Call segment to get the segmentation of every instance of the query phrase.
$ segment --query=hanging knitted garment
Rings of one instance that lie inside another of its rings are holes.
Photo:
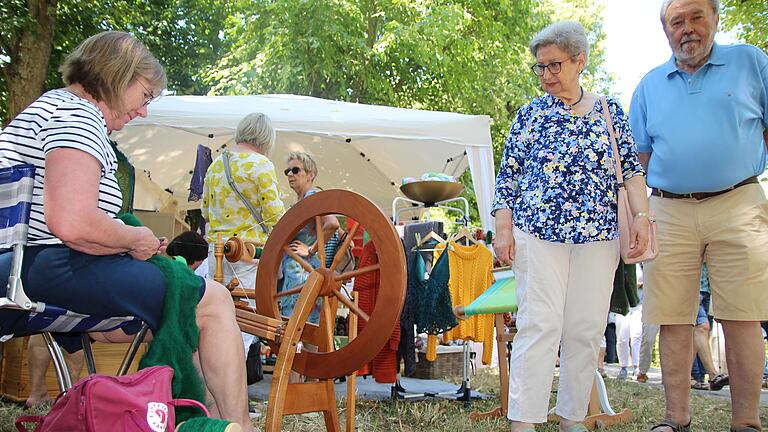
[[[357,374],[364,375],[372,374],[377,383],[395,383],[397,378],[397,351],[400,340],[400,325],[399,318],[389,339],[372,361],[359,370]],[[358,306],[367,314],[371,315],[375,306],[380,287],[379,270],[360,275],[355,279],[354,290],[358,296]],[[379,262],[374,242],[368,241],[363,248],[358,268],[374,265]],[[363,319],[358,319],[358,332],[362,332],[367,323]]]
[[[409,285],[414,284],[414,308],[417,333],[425,333],[435,335],[445,332],[454,327],[458,324],[452,309],[451,296],[447,286],[450,278],[449,260],[444,252],[439,257],[430,274],[426,274],[426,267],[423,259],[419,253],[414,261],[414,268],[409,274]]]
[[[410,281],[407,288],[404,303],[400,318],[401,339],[398,349],[398,365],[401,359],[404,366],[402,375],[409,376],[415,371],[417,360],[416,355],[414,325],[415,327],[414,304],[414,294]],[[413,250],[417,241],[416,234],[423,237],[432,231],[438,234],[443,234],[443,226],[442,222],[429,221],[406,225],[404,231],[403,244],[406,257],[406,263],[408,271],[408,280],[411,280],[411,271],[415,258],[419,253]]]
[[[450,294],[454,306],[467,306],[471,303],[493,284],[494,278],[492,273],[493,259],[492,253],[485,246],[476,244],[466,246],[450,241],[451,246],[448,251],[451,277],[449,283]],[[483,365],[489,365],[492,359],[494,338],[494,328],[493,315],[476,315],[465,320],[459,321],[459,324],[445,335],[445,340],[472,340],[476,342],[483,342],[483,354],[482,361]]]

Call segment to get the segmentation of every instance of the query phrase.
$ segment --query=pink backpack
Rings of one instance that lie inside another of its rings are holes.
[[[28,432],[23,423],[37,423],[34,432],[100,432],[107,431],[130,432],[174,432],[175,418],[174,406],[197,406],[208,416],[207,408],[197,401],[186,399],[171,399],[171,383],[173,376],[173,369],[167,366],[155,366],[124,376],[91,375],[79,381],[67,392],[58,396],[49,413],[44,416],[19,416],[16,421],[16,428],[21,432]]]

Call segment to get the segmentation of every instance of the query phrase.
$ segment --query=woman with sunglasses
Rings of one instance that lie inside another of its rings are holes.
[[[290,187],[297,194],[297,201],[305,198],[319,191],[313,184],[318,172],[316,163],[308,153],[302,152],[290,152],[287,158],[287,167],[284,171]],[[320,263],[314,246],[317,238],[315,224],[311,223],[301,229],[289,246],[292,250],[310,262],[313,267],[318,267]],[[286,254],[283,258],[281,266],[283,278],[277,283],[281,291],[290,289],[306,282],[309,275],[298,263]],[[322,228],[325,239],[331,239],[339,227],[338,219],[332,215],[324,215],[322,219]],[[292,295],[281,298],[280,303],[282,315],[290,316],[297,300],[299,295]],[[319,311],[320,301],[310,314],[309,321],[315,323],[319,323]]]
[[[610,140],[600,96],[585,89],[580,83],[580,76],[587,64],[589,47],[585,30],[578,22],[564,21],[547,26],[532,39],[530,50],[536,61],[531,70],[538,76],[545,94],[519,109],[508,136],[496,184],[493,210],[496,226],[494,249],[500,261],[513,266],[517,282],[518,313],[516,334],[511,355],[508,416],[514,432],[533,432],[535,423],[545,422],[557,354],[560,346],[560,378],[555,412],[560,417],[559,432],[579,432],[587,430],[583,424],[596,370],[598,353],[608,311],[619,254],[617,219],[617,186]],[[609,97],[607,103],[616,133],[625,183],[635,217],[632,233],[637,257],[645,251],[649,235],[648,203],[643,172],[625,113],[616,99]]]

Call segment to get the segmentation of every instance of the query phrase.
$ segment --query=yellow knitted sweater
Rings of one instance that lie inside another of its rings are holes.
[[[472,245],[466,246],[450,241],[452,247],[448,249],[450,273],[449,288],[453,306],[467,306],[493,284],[494,278],[492,273],[493,259],[492,253],[483,245]],[[476,342],[483,342],[483,352],[482,363],[487,366],[491,363],[494,339],[493,334],[494,330],[493,315],[477,315],[465,320],[459,320],[459,325],[443,335],[445,340],[472,340]]]

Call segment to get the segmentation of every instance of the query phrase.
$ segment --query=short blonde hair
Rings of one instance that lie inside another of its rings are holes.
[[[166,86],[167,78],[165,71],[158,61],[141,42],[128,33],[115,31],[106,31],[92,36],[81,43],[65,60],[59,69],[63,80],[66,85],[78,83],[96,100],[105,102],[110,108],[119,111],[125,111],[122,100],[126,90],[138,77],[143,77],[151,88],[154,95],[159,95]]]
[[[246,143],[259,149],[265,154],[269,153],[276,139],[276,133],[272,126],[271,119],[265,114],[257,112],[246,115],[238,124],[235,135],[235,143]]]
[[[585,64],[588,60],[589,54],[589,44],[584,27],[579,23],[575,21],[561,21],[549,25],[535,35],[529,46],[531,54],[536,57],[538,49],[545,46],[554,45],[573,56],[575,56],[583,52],[585,56]]]
[[[312,175],[313,181],[316,177],[318,172],[316,163],[311,156],[311,155],[305,152],[298,152],[294,151],[289,153],[286,162],[290,162],[292,160],[296,160],[302,163],[305,172]]]

